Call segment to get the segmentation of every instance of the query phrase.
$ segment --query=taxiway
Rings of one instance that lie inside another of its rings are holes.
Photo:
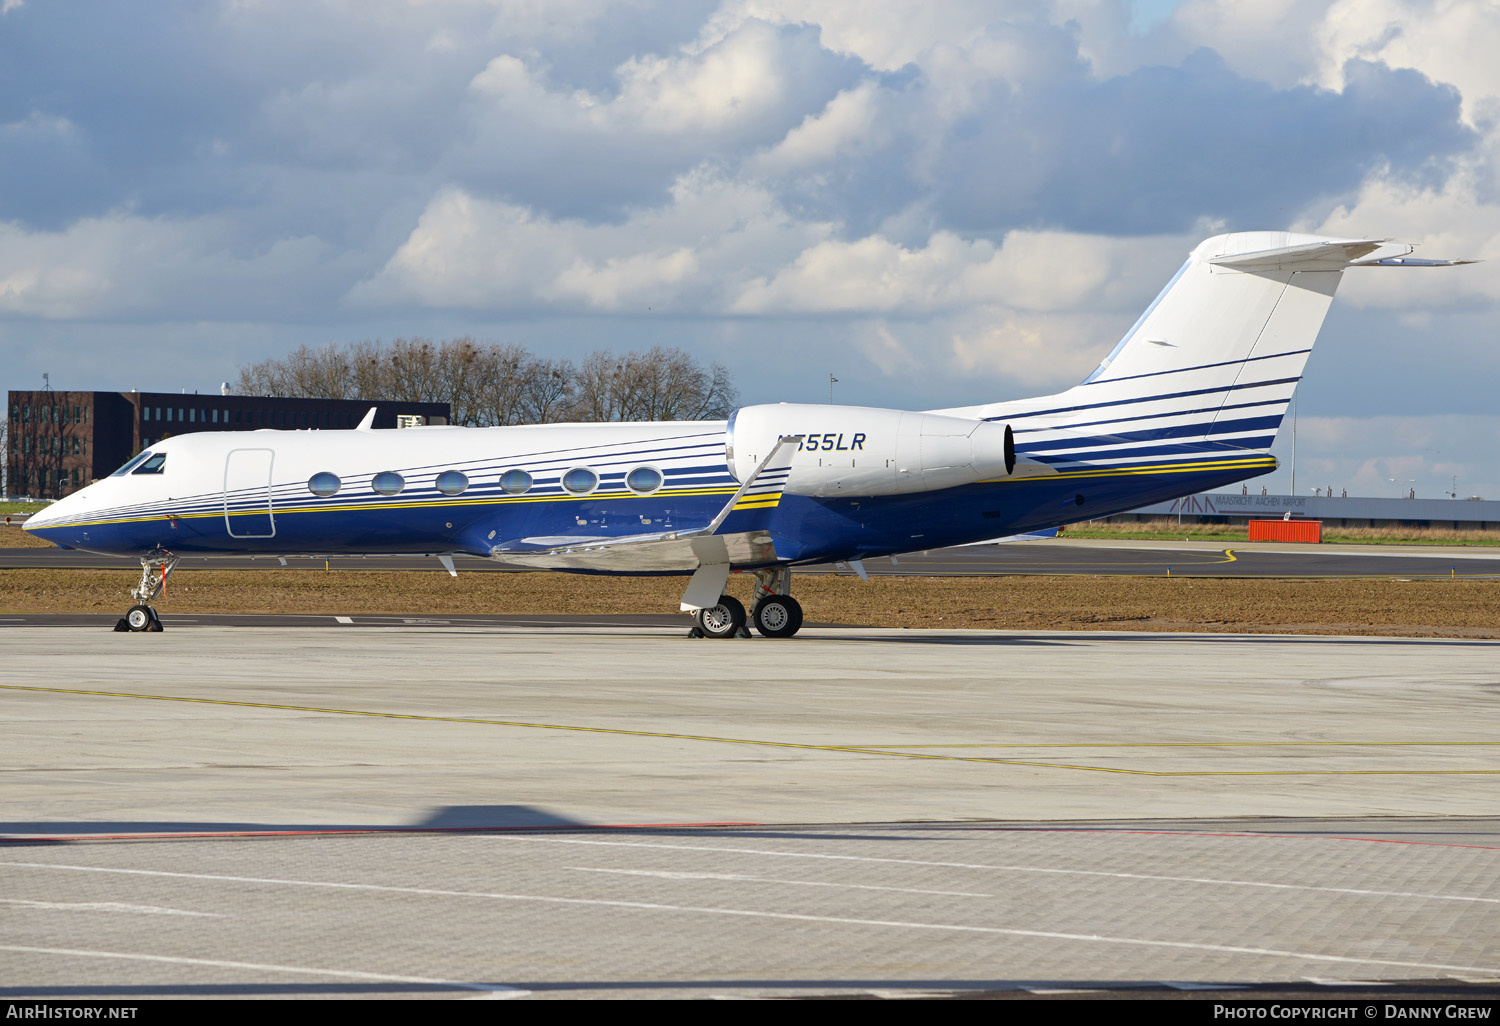
[[[1500,643],[1417,639],[810,629],[793,641],[722,645],[686,640],[679,630],[419,627],[306,631],[200,626],[154,635],[8,629],[0,696],[8,726],[0,932],[8,996],[336,995],[505,996],[876,994],[1432,980],[1463,990],[1499,981],[1500,745],[1491,729]]]

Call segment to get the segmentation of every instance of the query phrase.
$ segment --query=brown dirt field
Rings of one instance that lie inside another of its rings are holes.
[[[1500,638],[1500,581],[1446,580],[1287,580],[1112,577],[879,578],[867,584],[851,577],[805,576],[796,579],[795,590],[809,621],[891,627],[1354,634]],[[535,572],[500,573],[384,572],[269,568],[249,571],[182,570],[172,577],[166,598],[156,603],[163,613],[271,613],[439,615],[570,612],[588,614],[674,611],[686,579],[601,577]],[[69,570],[0,570],[0,611],[17,613],[124,612],[135,574],[121,571]],[[753,579],[747,573],[731,579],[730,591],[746,602]]]
[[[51,543],[26,532],[17,526],[3,526],[3,516],[0,516],[0,548],[47,548],[54,547]]]

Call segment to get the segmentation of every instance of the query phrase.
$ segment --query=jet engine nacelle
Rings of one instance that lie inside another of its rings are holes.
[[[934,490],[1011,476],[1016,465],[1012,428],[995,422],[887,409],[829,405],[779,404],[743,407],[730,416],[726,437],[726,453],[731,472],[742,483],[783,436],[802,435],[803,441],[793,457],[786,493],[813,496],[885,495]]]

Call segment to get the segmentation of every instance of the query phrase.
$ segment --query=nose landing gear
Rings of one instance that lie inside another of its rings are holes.
[[[114,630],[118,632],[161,632],[163,628],[160,618],[151,603],[156,597],[164,592],[166,583],[178,561],[178,557],[166,550],[158,549],[140,558],[142,573],[140,583],[130,591],[136,602],[116,624]]]

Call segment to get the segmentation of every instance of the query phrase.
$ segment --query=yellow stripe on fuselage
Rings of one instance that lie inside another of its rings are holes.
[[[331,512],[343,513],[400,509],[446,508],[627,499],[651,499],[732,495],[736,489],[725,487],[696,487],[675,489],[662,489],[649,495],[641,495],[625,490],[593,493],[589,495],[499,496],[466,499],[450,498],[400,502],[364,501],[356,504],[303,506],[271,506],[275,516]],[[1274,468],[1278,463],[1273,457],[1262,456],[1217,461],[1106,467],[1067,471],[1032,477],[992,479],[976,483],[1019,485],[1068,479],[1087,479]],[[220,518],[226,515],[223,509],[182,513],[154,513],[128,517],[73,521],[49,526],[54,527],[87,527],[159,521]],[[733,507],[733,511],[774,508],[779,504],[783,493],[772,495],[747,496]],[[232,517],[261,515],[265,510],[249,509],[229,512]]]

